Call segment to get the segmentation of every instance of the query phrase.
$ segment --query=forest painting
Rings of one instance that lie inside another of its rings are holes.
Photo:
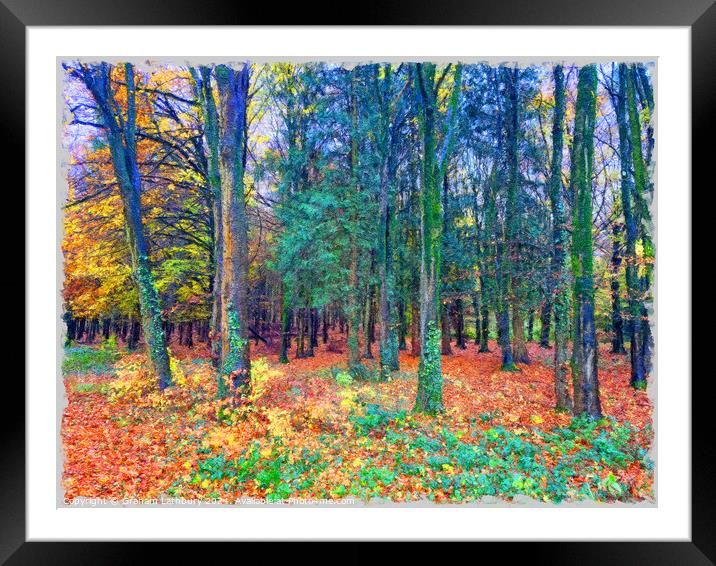
[[[354,505],[584,504],[654,504],[654,278],[655,62],[643,61],[352,61],[108,61],[87,59],[59,61],[63,237],[61,386],[63,390],[61,483],[67,505],[83,502]]]

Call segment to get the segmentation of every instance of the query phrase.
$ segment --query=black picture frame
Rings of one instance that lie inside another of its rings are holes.
[[[716,58],[716,7],[711,0],[578,0],[560,0],[480,2],[468,0],[363,2],[338,14],[336,5],[322,0],[268,11],[263,3],[245,3],[216,0],[173,0],[167,3],[154,0],[33,0],[0,0],[0,53],[5,84],[0,89],[0,110],[5,140],[10,142],[3,153],[9,164],[25,163],[26,26],[107,25],[249,25],[316,24],[321,13],[324,25],[444,25],[687,26],[691,28],[692,82],[692,185],[702,190],[714,190],[711,172]],[[712,437],[713,421],[709,422],[713,385],[710,371],[692,380],[692,536],[690,542],[609,542],[489,543],[508,562],[567,564],[676,564],[685,565],[716,564],[716,470]],[[25,542],[25,416],[18,400],[25,397],[24,384],[17,377],[7,376],[3,384],[5,405],[15,404],[21,409],[11,416],[6,406],[3,417],[0,498],[0,561],[9,564],[119,564],[148,562],[147,545],[138,543]],[[189,549],[186,544],[167,543],[158,548],[164,562],[187,563],[195,552],[198,560],[207,560],[207,546]],[[385,550],[375,551],[351,542],[357,548],[329,551],[326,556],[340,556],[364,563],[376,556],[387,557]],[[298,552],[313,557],[325,553],[303,547]],[[663,378],[691,380],[690,374]],[[23,172],[15,186],[24,186]]]

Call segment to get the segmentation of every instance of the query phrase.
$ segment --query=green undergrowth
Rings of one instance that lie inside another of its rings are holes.
[[[520,427],[513,431],[492,422],[496,415],[482,415],[462,431],[424,425],[406,410],[392,411],[370,403],[361,411],[354,412],[349,419],[355,435],[349,457],[337,456],[346,445],[346,437],[338,434],[321,435],[323,450],[313,451],[285,447],[280,438],[274,438],[270,454],[260,451],[258,443],[252,444],[240,457],[230,460],[206,450],[198,450],[202,461],[190,480],[193,485],[221,480],[222,490],[240,495],[247,482],[264,491],[268,501],[296,497],[355,498],[366,501],[377,498],[383,501],[398,494],[401,499],[423,499],[459,502],[478,501],[487,497],[508,500],[523,496],[550,503],[581,500],[605,502],[630,501],[653,495],[646,485],[629,485],[620,480],[629,466],[645,471],[639,482],[653,475],[653,466],[639,442],[640,431],[628,423],[609,419],[600,420],[576,419],[567,427],[544,431],[536,427]],[[325,471],[349,470],[351,482],[334,486],[329,491],[314,488],[316,476]],[[399,478],[411,478],[409,487],[401,487]],[[181,481],[172,489],[181,494]],[[635,498],[632,488],[640,495]]]
[[[294,496],[298,496],[313,486],[316,475],[326,468],[328,464],[317,451],[302,449],[296,454],[292,454],[284,446],[279,437],[275,438],[270,454],[262,454],[259,442],[254,442],[236,458],[227,458],[223,452],[201,460],[191,476],[190,484],[201,486],[203,482],[218,482],[220,486],[219,490],[208,494],[211,498],[219,498],[224,493],[242,493],[244,487],[249,483],[266,492],[266,501],[279,501]],[[182,482],[178,481],[167,491],[171,495],[180,495]],[[212,452],[207,449],[199,449],[199,455],[208,455]]]
[[[117,345],[116,339],[112,336],[108,339],[103,341],[99,346],[83,345],[70,345],[65,348],[65,354],[62,363],[62,370],[64,374],[107,374],[112,373],[114,364],[120,357],[120,351]]]

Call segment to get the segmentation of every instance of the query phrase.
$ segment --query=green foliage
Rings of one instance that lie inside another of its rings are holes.
[[[384,486],[388,486],[395,480],[395,473],[386,467],[367,466],[361,469],[358,474],[358,485],[364,488],[367,488],[364,493],[370,494],[374,490],[380,485]]]
[[[106,383],[81,383],[81,382],[74,385],[73,389],[76,393],[85,394],[99,393],[102,394],[108,394],[111,390],[110,386]]]
[[[289,454],[278,439],[274,439],[274,445],[269,454],[264,454],[259,450],[260,446],[258,442],[254,442],[235,459],[227,459],[224,453],[200,461],[196,472],[191,479],[191,484],[199,484],[206,480],[213,482],[223,480],[223,490],[227,492],[241,492],[243,484],[252,482],[258,487],[267,492],[266,499],[270,501],[279,501],[308,488],[314,483],[316,475],[326,467],[327,463],[321,459],[319,452],[301,449],[295,454]],[[181,485],[177,483],[172,487],[175,492]]]
[[[111,336],[98,347],[84,345],[70,346],[65,348],[65,356],[62,362],[62,369],[64,374],[76,373],[77,374],[109,374],[113,372],[113,364],[119,357],[119,351],[115,336]]]
[[[391,422],[399,422],[405,419],[407,412],[403,410],[395,412],[384,409],[381,405],[371,403],[367,405],[364,414],[360,415],[353,415],[348,419],[353,423],[357,436],[364,436],[372,432],[383,431]]]
[[[341,387],[348,387],[352,385],[353,379],[349,373],[345,371],[341,371],[336,374],[335,379],[337,384]]]
[[[429,450],[433,454],[426,459],[428,464],[437,474],[426,481],[427,486],[433,488],[450,488],[454,499],[479,498],[488,495],[503,497],[524,495],[546,501],[558,502],[568,497],[608,500],[628,498],[625,487],[616,481],[615,470],[624,469],[634,462],[643,462],[644,454],[634,447],[633,436],[638,432],[627,423],[619,424],[612,420],[605,425],[589,419],[574,420],[570,427],[546,433],[533,428],[533,437],[517,434],[501,427],[476,432],[469,444],[443,433],[443,445],[417,437],[410,445]],[[560,457],[557,466],[551,467],[544,465],[542,455],[547,450]],[[576,494],[569,495],[576,487],[570,481],[577,476],[585,479]]]

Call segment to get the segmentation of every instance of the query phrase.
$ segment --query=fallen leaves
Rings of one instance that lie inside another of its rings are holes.
[[[278,365],[275,355],[260,348],[254,352],[251,401],[235,407],[216,399],[216,378],[208,358],[192,358],[200,349],[179,348],[173,352],[172,363],[179,384],[160,394],[146,370],[142,353],[123,355],[107,375],[69,374],[64,377],[68,401],[63,417],[62,437],[65,454],[63,481],[67,497],[154,498],[165,495],[235,502],[246,497],[282,499],[286,497],[388,499],[401,502],[428,499],[438,502],[471,500],[482,494],[510,498],[519,493],[547,501],[586,497],[602,500],[652,498],[653,469],[644,458],[654,437],[651,428],[652,407],[646,391],[633,391],[628,385],[628,358],[600,351],[600,380],[603,410],[608,418],[583,432],[570,433],[571,416],[556,412],[552,369],[547,365],[553,352],[528,344],[533,363],[517,372],[499,372],[499,350],[491,343],[493,352],[478,354],[474,345],[443,358],[445,413],[434,417],[411,413],[416,391],[417,359],[401,352],[401,370],[388,382],[337,381],[345,356],[319,346],[316,356]]]

